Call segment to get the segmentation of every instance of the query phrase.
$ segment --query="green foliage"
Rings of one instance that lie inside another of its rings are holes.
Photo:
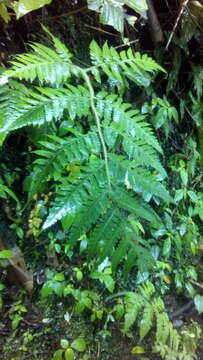
[[[15,13],[17,19],[18,19],[23,16],[32,11],[40,8],[50,3],[53,0],[20,0],[16,1],[8,0],[2,0],[0,6],[0,15],[7,24],[11,19],[11,18],[8,8],[13,9]]]
[[[140,341],[142,341],[153,327],[155,322],[156,324],[154,350],[153,351],[160,354],[163,359],[186,360],[191,360],[196,358],[195,353],[196,345],[201,333],[200,327],[195,323],[188,327],[178,332],[173,326],[165,310],[164,303],[160,297],[154,297],[155,289],[153,285],[149,282],[139,288],[139,292],[130,292],[126,294],[124,299],[125,311],[124,333],[131,337],[132,333],[130,330],[138,317],[140,318],[139,329]],[[191,342],[189,347],[188,341]]]
[[[23,314],[27,312],[27,310],[25,306],[23,305],[21,300],[17,300],[9,310],[9,318],[12,320],[11,325],[13,330],[14,330],[18,327],[20,323],[23,319]]]
[[[59,360],[64,358],[66,360],[74,360],[75,356],[75,354],[74,350],[75,350],[80,353],[85,351],[86,349],[86,344],[85,340],[81,337],[77,337],[70,345],[68,341],[69,340],[63,339],[61,341],[61,347],[63,348],[58,350],[54,353],[53,360]]]
[[[4,72],[1,79],[4,84],[8,79],[17,78],[33,82],[37,80],[42,84],[48,83],[54,87],[30,87],[9,79],[9,86],[4,85],[2,89],[1,112],[1,133],[6,134],[29,125],[38,126],[68,118],[74,123],[67,131],[67,137],[50,136],[39,144],[40,149],[34,151],[36,157],[29,187],[28,202],[49,183],[53,184],[54,197],[49,214],[43,225],[44,230],[65,218],[69,223],[69,249],[73,248],[79,238],[84,234],[88,234],[88,249],[89,257],[97,256],[99,264],[108,256],[112,256],[113,270],[122,259],[128,262],[125,271],[126,275],[135,263],[136,257],[142,264],[141,257],[145,257],[148,252],[146,245],[141,244],[141,237],[135,234],[133,222],[139,219],[146,221],[154,228],[161,226],[162,222],[159,216],[152,208],[149,202],[163,200],[170,203],[171,199],[162,181],[166,177],[166,173],[160,162],[158,155],[162,150],[144,116],[123,101],[122,97],[116,93],[112,94],[99,89],[104,76],[116,82],[116,87],[124,87],[128,85],[127,80],[133,81],[140,86],[148,86],[155,71],[163,70],[156,62],[146,55],[134,54],[131,49],[119,52],[105,43],[101,49],[94,40],[90,45],[90,55],[92,64],[86,69],[72,63],[70,50],[45,29],[51,38],[55,49],[53,50],[41,44],[31,44],[32,52],[24,55],[18,55],[11,68]],[[92,75],[98,84],[93,89]],[[152,255],[148,254],[149,263]],[[75,81],[81,83],[76,86]]]
[[[125,14],[123,6],[125,5],[129,7],[135,11],[136,13],[143,14],[147,9],[147,2],[144,0],[134,0],[136,1],[128,0],[121,1],[119,0],[88,0],[88,8],[99,13],[100,15],[100,22],[114,27],[119,32],[123,33],[124,29],[124,24]],[[138,19],[134,16],[129,17],[131,18],[127,18],[128,23],[132,25],[133,25],[136,19]]]

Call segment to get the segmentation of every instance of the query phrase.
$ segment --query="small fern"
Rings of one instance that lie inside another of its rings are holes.
[[[140,341],[142,341],[154,326],[156,323],[155,338],[153,351],[160,354],[163,359],[168,360],[191,360],[196,359],[195,351],[201,332],[200,328],[197,324],[193,322],[179,331],[174,328],[165,310],[164,303],[160,297],[155,297],[155,288],[151,282],[147,281],[144,285],[140,286],[137,292],[126,292],[124,299],[125,312],[124,319],[124,324],[123,333],[131,337],[132,335],[132,327],[138,318],[139,320],[139,333]]]
[[[39,148],[33,152],[37,158],[34,162],[28,196],[28,202],[49,183],[54,193],[48,216],[43,225],[43,230],[66,218],[70,249],[84,233],[88,234],[88,251],[89,257],[95,256],[100,263],[106,256],[111,256],[114,272],[120,261],[125,261],[124,270],[126,275],[134,265],[140,266],[144,257],[146,266],[153,262],[148,243],[134,230],[132,219],[144,221],[157,229],[163,222],[152,206],[153,200],[170,202],[171,198],[161,181],[167,176],[158,155],[162,154],[162,150],[150,126],[139,112],[124,102],[121,96],[103,91],[101,84],[104,77],[114,81],[118,89],[124,88],[130,80],[141,86],[148,86],[157,71],[164,71],[155,61],[146,55],[135,54],[131,49],[119,52],[105,43],[101,49],[94,40],[90,45],[90,54],[91,64],[85,68],[80,67],[72,62],[72,55],[68,48],[45,29],[52,41],[54,49],[38,43],[31,43],[31,53],[16,56],[10,69],[4,71],[2,79],[10,81],[1,89],[0,116],[1,122],[0,135],[4,136],[15,130],[25,127],[56,123],[68,118],[72,120],[73,126],[66,137],[50,136],[44,141],[39,142]],[[79,170],[77,176],[70,176],[69,167],[76,163]],[[29,81],[35,84],[39,81],[39,86],[24,85],[11,79],[12,78]],[[93,87],[92,76],[97,83],[96,91]],[[142,338],[146,331],[142,330]]]

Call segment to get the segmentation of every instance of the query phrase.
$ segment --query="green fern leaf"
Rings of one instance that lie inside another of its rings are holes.
[[[69,112],[70,119],[74,119],[76,117],[87,116],[89,109],[89,94],[86,88],[81,86],[75,87],[69,85],[67,88],[56,89],[46,88],[41,88],[37,87],[35,91],[27,89],[27,93],[22,96],[20,94],[19,89],[13,89],[11,99],[2,104],[2,107],[8,105],[8,111],[6,115],[5,124],[0,128],[0,132],[8,132],[30,125],[41,125],[46,122],[50,122],[55,119],[57,120],[62,117],[65,109]]]
[[[139,287],[139,290],[142,296],[148,301],[150,301],[152,297],[155,292],[155,288],[153,284],[149,281],[147,281]],[[159,301],[157,301],[156,304],[157,311],[162,311],[164,309],[164,305],[162,301],[159,305]],[[160,300],[161,302],[161,299]]]
[[[48,228],[67,215],[71,215],[74,216],[82,209],[82,205],[88,201],[89,197],[89,193],[93,193],[97,191],[102,187],[106,187],[107,183],[106,176],[105,178],[104,161],[99,160],[93,165],[85,168],[83,174],[80,175],[79,179],[76,179],[69,184],[60,186],[57,192],[57,195],[49,214],[43,226],[43,230],[44,229]]]
[[[98,74],[98,68],[100,67],[108,77],[116,80],[119,84],[126,85],[126,77],[140,86],[149,86],[151,79],[150,73],[157,71],[164,71],[164,69],[160,66],[151,58],[146,55],[142,55],[139,53],[134,54],[131,48],[126,51],[117,52],[115,48],[111,47],[110,48],[106,42],[101,49],[96,42],[97,41],[92,41],[90,45],[90,53],[92,61],[93,66],[88,69],[95,77],[98,82],[101,82],[101,78]]]
[[[160,161],[153,148],[147,144],[145,140],[138,140],[134,138],[131,136],[124,136],[123,147],[124,150],[132,161],[135,160],[138,167],[139,165],[151,168],[153,168],[157,170],[163,178],[167,177],[166,172],[160,162]]]
[[[39,142],[43,146],[43,150],[38,150],[34,152],[41,157],[37,159],[34,164],[35,164],[34,170],[32,174],[28,197],[28,202],[32,200],[33,196],[40,191],[40,190],[47,181],[47,179],[52,177],[57,179],[57,174],[61,174],[65,169],[68,163],[75,162],[81,162],[88,159],[91,154],[99,154],[101,150],[100,145],[99,139],[96,131],[94,132],[90,132],[85,135],[78,134],[76,137],[61,138],[54,136],[49,136],[50,141],[45,142],[45,141]]]
[[[153,306],[151,303],[147,303],[145,307],[144,308],[143,314],[141,319],[139,331],[140,340],[141,342],[148,333],[151,329],[153,324],[154,312]]]
[[[42,28],[50,37],[52,41],[56,51],[60,57],[62,59],[66,62],[69,62],[72,56],[72,55],[68,48],[57,38],[49,31],[47,27],[45,27],[42,23]]]
[[[157,140],[154,135],[151,127],[149,123],[143,121],[145,118],[145,116],[139,114],[139,111],[131,109],[131,104],[123,103],[122,99],[115,95],[109,95],[105,92],[99,92],[97,95],[97,108],[101,118],[105,118],[105,125],[112,121],[111,127],[115,130],[119,132],[120,134],[124,134],[133,140],[133,138],[142,142],[145,141],[145,144],[152,146],[156,150],[161,153],[163,152]]]
[[[46,46],[38,43],[31,43],[30,45],[32,52],[25,54],[17,55],[15,60],[11,62],[12,67],[4,72],[3,76],[14,78],[27,80],[32,82],[37,78],[42,84],[46,82],[47,83],[58,86],[64,82],[70,75],[74,67],[70,59],[72,55],[67,49],[62,51],[58,44],[58,53]]]
[[[112,262],[111,260],[112,266],[112,270],[114,274],[116,270],[116,269],[118,265],[121,261],[126,255],[127,251],[129,247],[129,244],[126,238],[125,233],[124,233],[121,239],[112,255]]]
[[[125,297],[124,300],[126,311],[124,319],[124,326],[123,330],[124,334],[128,335],[129,336],[130,335],[129,330],[130,332],[130,329],[135,322],[139,313],[143,308],[144,304],[143,297],[138,294],[132,292],[128,292]]]
[[[90,259],[97,253],[99,249],[101,249],[99,252],[99,262],[102,262],[107,256],[111,256],[113,252],[114,248],[121,237],[123,230],[124,230],[122,222],[122,218],[120,213],[117,208],[113,206],[113,207],[108,210],[107,211],[101,222],[97,225],[95,229],[91,234],[88,246],[88,251]]]
[[[123,269],[124,279],[127,280],[127,277],[130,272],[132,268],[136,266],[136,262],[138,254],[136,246],[134,248],[133,244],[134,245],[132,241],[131,240],[131,245],[129,250],[128,251],[126,255],[126,261],[125,261]],[[128,240],[128,237],[127,238]],[[128,242],[129,244],[129,241]]]
[[[132,189],[137,193],[141,193],[143,197],[149,199],[153,196],[164,199],[166,201],[172,201],[172,200],[164,186],[158,181],[156,176],[152,175],[151,172],[146,169],[138,168],[132,169],[133,165],[131,161],[121,159],[123,157],[114,154],[110,154],[109,157],[109,164],[111,176],[113,176],[119,182],[127,187],[127,189]]]
[[[119,207],[128,211],[136,215],[136,217],[139,217],[148,221],[157,226],[157,227],[161,225],[162,223],[161,219],[159,217],[153,209],[141,199],[137,198],[132,194],[128,191],[121,189],[123,188],[119,188],[112,194],[113,198],[117,203]]]
[[[91,193],[91,194],[86,202],[81,208],[79,212],[77,214],[75,218],[74,225],[73,225],[70,233],[69,242],[69,247],[73,247],[82,234],[87,233],[89,232],[91,228],[96,222],[104,213],[108,207],[108,192],[104,189],[100,189],[96,188],[96,191]]]

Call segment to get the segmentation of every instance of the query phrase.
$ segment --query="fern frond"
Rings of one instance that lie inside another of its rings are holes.
[[[70,75],[73,70],[74,66],[71,61],[72,56],[68,49],[63,45],[63,49],[60,45],[60,43],[55,42],[55,44],[57,51],[55,51],[44,45],[39,43],[31,43],[30,46],[32,50],[30,53],[21,54],[16,56],[15,60],[11,62],[12,67],[4,72],[4,76],[33,82],[36,78],[42,83],[49,83],[52,85],[60,86]]]
[[[113,192],[112,197],[118,205],[119,208],[124,209],[133,214],[138,218],[140,218],[144,219],[157,226],[159,226],[163,223],[159,217],[155,211],[145,202],[140,198],[136,197],[135,196],[134,194],[129,192],[130,191],[125,190],[120,187],[119,187]]]
[[[147,281],[139,287],[139,290],[141,294],[147,301],[151,301],[151,299],[153,295],[155,292],[155,288],[153,284],[149,281]],[[160,305],[162,305],[161,309],[163,308],[163,304]]]
[[[94,230],[91,234],[89,241],[88,252],[90,257],[94,256],[97,253],[99,256],[99,262],[102,262],[107,256],[111,256],[112,252],[118,241],[121,237],[124,230],[122,219],[122,216],[116,207],[112,206],[106,213],[99,224],[98,224]]]
[[[134,159],[136,162],[138,167],[139,166],[143,166],[148,168],[152,168],[158,171],[162,177],[163,179],[167,176],[166,172],[153,148],[147,144],[145,140],[138,140],[131,136],[124,136],[123,146],[123,150],[127,153],[129,159],[133,161]]]
[[[172,200],[164,186],[159,182],[156,176],[151,174],[151,172],[146,169],[140,168],[139,167],[134,169],[132,168],[133,164],[131,161],[123,159],[122,156],[115,155],[114,153],[109,156],[109,164],[110,172],[111,176],[115,178],[121,184],[126,185],[127,189],[131,189],[137,193],[141,193],[143,197],[150,199],[152,195],[170,202]]]
[[[47,178],[55,177],[57,180],[57,174],[61,174],[65,169],[68,163],[75,162],[81,162],[88,159],[91,154],[99,154],[101,150],[99,139],[96,130],[94,133],[93,131],[84,135],[80,133],[75,137],[61,138],[54,136],[49,136],[49,141],[41,141],[40,144],[44,147],[40,150],[36,150],[35,153],[40,156],[34,163],[35,165],[30,184],[28,197],[28,201],[32,200],[33,196],[40,191],[40,190],[47,181]]]
[[[99,188],[106,187],[107,183],[105,172],[105,166],[103,160],[98,160],[94,165],[86,167],[83,171],[79,178],[74,180],[70,183],[65,185],[61,185],[57,191],[56,198],[50,211],[49,215],[46,220],[43,226],[43,230],[51,226],[68,214],[74,216],[78,213],[89,198],[89,194],[99,191]]]
[[[147,334],[148,334],[151,329],[153,325],[154,313],[153,305],[151,303],[147,303],[145,307],[142,315],[142,319],[141,319],[139,331],[140,341],[142,341]]]
[[[142,296],[140,296],[140,294],[132,292],[128,292],[125,297],[124,300],[124,302],[126,310],[124,318],[124,326],[123,330],[124,334],[128,335],[129,337],[130,333],[130,329],[135,322],[138,316],[138,315],[143,308],[145,302],[144,301]]]
[[[125,134],[133,139],[143,141],[147,144],[151,146],[156,150],[161,153],[163,152],[156,138],[153,133],[152,128],[150,124],[144,121],[145,117],[144,115],[140,115],[138,110],[132,110],[131,105],[126,103],[123,103],[122,99],[115,95],[109,95],[105,92],[99,92],[97,95],[97,109],[100,116],[102,118],[105,120],[105,124],[109,124],[112,120],[111,126],[114,130],[119,132],[121,134]]]
[[[72,55],[68,48],[56,37],[49,31],[47,27],[45,27],[42,23],[42,29],[48,34],[51,39],[57,53],[64,61],[69,62],[72,56]]]
[[[94,226],[96,222],[104,213],[105,213],[109,203],[108,194],[107,190],[105,189],[96,188],[94,192],[92,192],[88,199],[77,214],[75,218],[74,224],[72,227],[69,238],[69,246],[72,248],[75,244],[82,234],[87,233],[89,232],[93,224]]]
[[[111,259],[112,269],[113,273],[115,273],[115,271],[118,265],[125,256],[129,247],[128,241],[126,239],[125,232],[121,237],[121,239],[117,245],[113,253],[112,260]]]
[[[69,85],[65,88],[57,89],[36,87],[35,90],[26,89],[26,93],[21,94],[18,88],[10,91],[11,97],[9,100],[8,98],[0,105],[1,109],[7,105],[8,109],[6,114],[5,123],[0,129],[0,132],[9,132],[29,125],[38,126],[55,119],[58,120],[62,117],[65,109],[67,110],[71,119],[77,117],[87,116],[89,109],[89,94],[86,88],[82,86],[76,87]]]
[[[90,53],[92,61],[93,66],[88,69],[95,77],[95,78],[99,83],[101,80],[99,69],[100,67],[106,75],[110,78],[115,79],[119,83],[123,85],[126,83],[126,77],[140,86],[149,86],[151,80],[150,73],[157,71],[164,71],[164,69],[160,66],[151,58],[147,55],[142,55],[139,53],[134,53],[130,47],[127,51],[118,52],[114,47],[109,47],[106,42],[101,49],[96,42],[97,41],[92,41],[90,45]]]

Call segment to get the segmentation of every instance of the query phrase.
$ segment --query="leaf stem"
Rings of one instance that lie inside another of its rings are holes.
[[[90,105],[93,113],[95,117],[95,120],[98,132],[102,147],[103,151],[106,172],[109,189],[111,190],[111,183],[109,170],[108,159],[108,155],[106,146],[102,132],[101,128],[101,124],[100,120],[95,104],[95,95],[94,90],[91,84],[89,77],[86,72],[81,69],[80,70],[87,85],[89,89],[90,95]]]

